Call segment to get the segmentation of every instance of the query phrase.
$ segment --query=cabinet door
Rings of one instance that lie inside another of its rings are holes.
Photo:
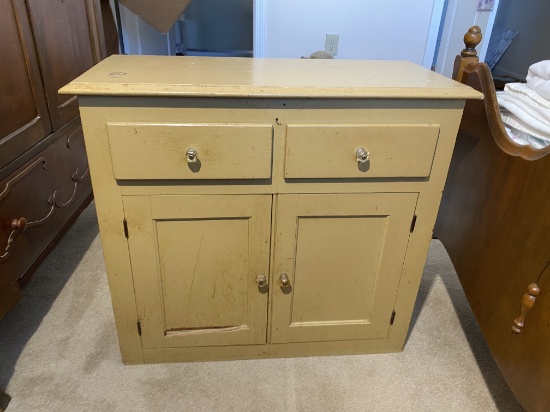
[[[43,77],[48,79],[45,83],[46,96],[54,130],[58,129],[78,115],[78,105],[76,96],[59,95],[58,90],[87,70],[100,60],[100,48],[98,41],[95,11],[96,0],[74,1],[48,0],[27,0],[30,15]]]
[[[401,274],[417,197],[417,193],[375,194],[281,195],[277,196],[275,250],[271,289],[272,299],[271,343],[367,339],[385,338],[388,334],[395,299]],[[287,275],[289,285],[284,287],[281,281],[281,274]]]
[[[30,27],[24,2],[20,0],[0,0],[1,13],[0,14],[0,54],[2,58],[0,62],[0,169],[29,149],[51,132],[51,127],[44,93]]]
[[[142,344],[144,348],[258,344],[266,342],[267,307],[267,288],[257,287],[256,278],[260,273],[268,277],[271,215],[271,195],[217,196],[191,196],[140,196],[124,198],[124,208],[128,226],[130,251],[136,298],[142,334]]]

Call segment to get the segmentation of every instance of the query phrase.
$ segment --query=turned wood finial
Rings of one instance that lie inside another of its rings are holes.
[[[473,57],[477,56],[476,46],[481,42],[482,38],[481,28],[478,26],[472,26],[464,36],[464,41],[465,47],[461,53],[462,57]]]
[[[462,51],[461,54],[456,56],[453,71],[452,78],[460,82],[462,78],[464,71],[469,64],[475,64],[479,63],[479,59],[477,56],[476,46],[481,42],[482,36],[480,26],[472,26],[464,36],[465,47]]]
[[[523,295],[521,305],[521,312],[519,317],[515,319],[513,323],[512,330],[515,333],[520,333],[524,326],[525,319],[528,314],[533,307],[535,303],[536,299],[540,292],[540,289],[537,284],[533,283],[527,287],[527,292]]]

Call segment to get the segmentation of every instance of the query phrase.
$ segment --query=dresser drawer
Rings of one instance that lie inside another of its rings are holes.
[[[272,124],[176,124],[127,123],[107,123],[114,177],[121,180],[230,179],[267,179],[271,177],[272,150]]]
[[[286,134],[285,178],[399,178],[428,177],[431,171],[432,163],[439,134],[439,125],[422,124],[418,125],[353,125],[349,124],[323,125],[294,125],[288,124]]]
[[[58,137],[49,146],[10,175],[0,181],[0,301],[16,281],[24,275],[24,282],[29,280],[29,269],[49,246],[62,228],[91,193],[91,185],[82,129],[79,125],[67,133]]]

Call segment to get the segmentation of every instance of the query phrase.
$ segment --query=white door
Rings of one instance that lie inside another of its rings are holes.
[[[464,47],[463,37],[471,26],[476,25],[482,29],[483,38],[477,49],[480,62],[484,60],[500,0],[494,0],[494,6],[492,11],[478,11],[479,0],[447,0],[446,10],[442,24],[443,28],[437,51],[435,67],[435,71],[448,77],[452,76],[453,67],[455,58]]]

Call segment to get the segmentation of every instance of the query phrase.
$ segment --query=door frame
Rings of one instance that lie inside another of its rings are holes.
[[[267,0],[253,0],[253,58],[265,57],[266,49],[266,10]]]
[[[446,0],[446,6],[441,22],[441,34],[438,40],[438,46],[433,63],[436,72],[451,78],[455,56],[460,53],[464,46],[462,38],[471,25],[477,25],[481,27],[483,38],[481,44],[477,47],[479,60],[484,62],[498,9],[500,0],[495,0],[493,10],[487,15],[482,12],[477,11],[477,6],[478,0],[469,0],[469,2],[460,2],[457,0]],[[459,6],[469,8],[468,13],[459,12]]]

